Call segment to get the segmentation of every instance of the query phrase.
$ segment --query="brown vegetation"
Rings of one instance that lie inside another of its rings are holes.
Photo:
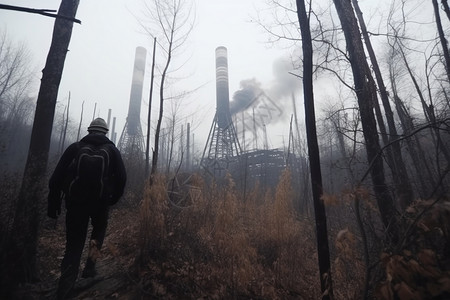
[[[450,219],[450,209],[449,202],[425,201],[417,201],[406,210],[405,223],[408,227],[401,245],[396,253],[382,253],[381,257],[386,279],[377,286],[377,296],[381,299],[413,299],[444,299],[450,296]]]
[[[243,200],[231,176],[227,176],[224,185],[208,184],[200,175],[191,175],[183,189],[181,202],[168,194],[173,182],[157,176],[151,188],[147,185],[140,206],[121,205],[112,210],[108,232],[99,262],[99,277],[94,280],[80,279],[75,287],[76,299],[107,298],[138,299],[320,299],[320,287],[314,226],[313,221],[297,213],[292,204],[293,194],[291,175],[286,169],[275,190],[264,190],[257,186]],[[367,267],[372,269],[369,285],[369,298],[384,299],[421,299],[449,295],[450,265],[448,256],[450,224],[448,203],[442,200],[434,202],[418,201],[408,208],[401,230],[403,239],[397,247],[383,252],[373,244],[377,236],[370,236],[370,226],[365,225],[369,236],[370,266],[365,263],[361,236],[348,210],[356,197],[360,198],[364,219],[371,222],[369,215],[376,212],[374,201],[364,189],[340,197],[328,195],[323,199],[330,214],[330,240],[334,295],[336,299],[360,299],[364,289],[364,278]],[[40,283],[23,286],[15,295],[32,299],[52,298],[59,274],[59,267],[64,249],[64,219],[55,223],[49,220],[42,230],[39,240],[38,260]]]
[[[270,299],[283,299],[291,297],[317,298],[318,289],[316,280],[318,272],[316,264],[317,256],[315,248],[313,227],[310,222],[298,219],[292,206],[292,190],[290,174],[287,170],[283,175],[275,192],[268,191],[264,194],[255,189],[244,202],[239,196],[232,178],[228,175],[225,185],[221,187],[214,185],[207,187],[202,178],[195,176],[191,179],[189,206],[182,208],[171,206],[163,180],[159,178],[152,188],[146,191],[142,204],[140,235],[142,239],[140,261],[148,263],[139,265],[143,289],[156,296],[167,298],[178,298],[181,293],[189,294],[189,298],[210,298],[214,299],[244,297]]]

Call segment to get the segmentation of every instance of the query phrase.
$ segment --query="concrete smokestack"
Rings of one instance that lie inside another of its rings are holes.
[[[220,128],[225,128],[230,125],[231,120],[231,116],[229,106],[229,95],[228,72],[227,51],[226,47],[221,46],[216,48],[215,55],[216,53],[216,109],[217,123]]]
[[[108,111],[108,115],[107,122],[108,128],[111,128],[111,122],[110,124],[111,119],[111,115],[112,109],[109,109]],[[108,131],[107,135],[111,140],[111,131]]]
[[[127,119],[127,127],[128,135],[134,136],[138,134],[138,128],[140,128],[140,113],[142,97],[143,85],[145,71],[146,59],[147,52],[145,48],[141,47],[136,48],[135,58],[130,97],[129,109]]]

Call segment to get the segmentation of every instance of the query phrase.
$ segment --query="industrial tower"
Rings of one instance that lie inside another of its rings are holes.
[[[143,158],[145,146],[144,138],[141,125],[140,118],[141,103],[142,99],[143,84],[145,72],[146,56],[147,53],[145,48],[141,47],[137,47],[136,49],[134,66],[130,96],[130,100],[128,114],[124,128],[119,141],[118,146],[125,158]]]
[[[201,165],[207,173],[215,177],[222,177],[232,164],[238,162],[241,151],[235,128],[231,116],[229,105],[228,65],[227,56],[227,49],[222,46],[215,49],[216,59],[216,111],[215,115],[202,156]]]

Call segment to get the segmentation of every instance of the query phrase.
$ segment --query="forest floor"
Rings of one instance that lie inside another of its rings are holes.
[[[282,204],[291,199],[286,192],[278,192],[276,199],[271,205],[257,205],[255,200],[244,203],[238,200],[232,188],[226,187],[224,192],[207,193],[195,186],[185,193],[188,197],[183,199],[184,209],[177,205],[170,208],[166,205],[167,189],[164,182],[158,180],[153,189],[145,189],[142,200],[130,204],[132,196],[111,209],[107,231],[100,257],[97,262],[97,276],[89,279],[78,278],[71,299],[277,299],[317,299],[319,295],[317,256],[314,245],[314,232],[310,221],[298,221],[289,205]],[[40,231],[37,258],[38,282],[24,285],[15,291],[14,299],[51,299],[55,297],[65,245],[65,218],[63,213],[57,221],[46,218]],[[88,244],[91,228],[89,228],[80,267],[82,271],[88,254]],[[256,193],[252,198],[261,199],[260,195]],[[287,180],[285,186],[291,185]]]
[[[139,284],[133,280],[131,273],[138,251],[137,241],[138,214],[137,209],[120,208],[111,210],[106,238],[102,250],[102,255],[97,264],[97,276],[93,278],[83,279],[79,277],[70,298],[77,299],[140,299]],[[60,273],[60,267],[65,247],[65,218],[63,213],[57,221],[46,219],[39,239],[38,256],[39,282],[24,286],[15,294],[18,299],[54,299],[58,280]],[[83,253],[80,270],[82,270],[87,257],[89,236],[91,229],[90,225],[87,241]]]
[[[240,201],[231,187],[211,193],[194,187],[187,193],[191,196],[168,207],[167,187],[157,180],[153,188],[145,190],[139,204],[121,203],[110,211],[107,233],[97,265],[98,276],[88,279],[78,278],[71,299],[78,299],[288,299],[320,299],[320,290],[313,220],[306,217],[301,218],[292,213],[290,184],[289,180],[281,180],[272,198],[267,192],[266,199],[258,192],[250,194],[246,202]],[[409,216],[403,225],[410,230],[404,241],[404,247],[395,253],[379,252],[379,248],[372,249],[372,257],[378,267],[377,272],[372,271],[372,280],[368,286],[376,299],[450,299],[450,265],[448,235],[450,231],[450,202],[447,201],[431,207],[429,202],[420,201],[408,209]],[[334,205],[331,218],[330,243],[334,299],[362,299],[365,266],[359,240],[344,211]],[[39,282],[22,286],[14,293],[14,299],[54,299],[65,246],[65,221],[64,214],[56,221],[46,218],[40,232],[37,259]],[[84,266],[88,250],[89,231],[81,262],[80,271]],[[365,219],[372,220],[369,209]],[[380,239],[371,238],[376,242]]]

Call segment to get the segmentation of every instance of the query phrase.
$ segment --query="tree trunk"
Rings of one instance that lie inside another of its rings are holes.
[[[450,83],[450,57],[448,47],[447,45],[448,43],[445,37],[443,29],[439,12],[439,7],[437,1],[438,0],[432,0],[435,16],[437,28],[443,52],[445,63],[445,68],[448,79]]]
[[[370,59],[377,83],[386,118],[389,130],[388,140],[385,144],[389,143],[398,138],[398,135],[394,119],[394,115],[391,108],[388,95],[376,57],[370,39],[365,23],[362,12],[359,7],[358,0],[352,0],[359,22],[366,46]],[[404,208],[411,203],[413,196],[412,188],[410,182],[399,143],[393,143],[390,153],[391,166],[396,189],[400,204]]]
[[[151,112],[153,93],[154,71],[155,65],[156,43],[156,36],[154,39],[153,51],[152,60],[151,80],[150,84],[149,105],[148,115],[147,122],[147,131],[146,152],[146,159],[145,172],[145,176],[148,177],[149,173],[149,159],[150,139],[151,117]]]
[[[434,112],[434,108],[432,104],[428,105],[425,100],[424,96],[416,79],[410,67],[405,54],[401,45],[399,47],[399,51],[402,56],[403,61],[417,93],[421,102],[422,107],[424,112],[424,115],[428,123],[436,123],[435,113]],[[437,147],[441,150],[445,158],[446,158],[447,164],[450,164],[450,154],[448,150],[443,143],[437,143],[436,140],[440,141],[440,135],[439,128],[434,128],[430,130],[432,138]]]
[[[322,299],[333,299],[332,279],[330,265],[330,259],[327,230],[327,223],[325,206],[322,198],[323,190],[319,150],[316,131],[313,86],[313,57],[312,42],[309,23],[309,19],[307,15],[304,0],[297,0],[297,13],[300,26],[302,40],[303,60],[303,85],[305,113],[305,120],[306,126],[311,179],[315,218],[320,278],[322,294]]]
[[[155,134],[155,142],[153,154],[152,159],[152,163],[150,183],[152,185],[153,181],[152,175],[153,177],[157,172],[157,168],[159,148],[159,142],[161,126],[163,116],[164,106],[163,108],[164,100],[164,93],[165,81],[167,74],[168,69],[171,61],[172,49],[174,33],[173,28],[170,34],[169,45],[167,61],[162,74],[160,86],[160,104],[159,115],[156,129]],[[175,17],[173,21],[175,23]]]
[[[366,146],[367,158],[371,165],[370,172],[376,199],[380,212],[382,221],[387,231],[389,237],[395,241],[397,238],[396,213],[392,197],[386,185],[385,180],[384,168],[382,158],[379,154],[380,150],[379,140],[375,118],[373,112],[373,101],[377,97],[372,93],[377,92],[369,87],[369,82],[373,80],[368,67],[356,18],[353,11],[350,0],[333,0],[340,20],[347,44],[347,48],[352,69],[356,95],[357,97],[364,137]]]
[[[10,237],[8,255],[2,267],[6,269],[7,278],[1,281],[7,285],[2,291],[7,291],[23,282],[30,282],[36,274],[36,253],[38,232],[41,208],[43,207],[43,198],[46,187],[46,172],[56,101],[65,60],[72,32],[73,22],[61,18],[57,18],[54,25],[52,41],[41,81],[33,125],[29,150],[21,187],[18,199],[14,221]],[[74,18],[78,7],[79,0],[62,0],[58,14]]]
[[[429,163],[427,163],[424,152],[416,135],[410,139],[406,140],[407,147],[412,160],[414,163],[412,164],[416,172],[417,177],[419,182],[421,191],[420,196],[425,199],[432,191],[435,184],[434,176],[429,167]],[[404,134],[407,135],[414,130],[414,125],[412,119],[407,112],[402,101],[397,94],[396,90],[394,88],[393,91],[394,95],[393,95],[396,106],[397,111]],[[427,186],[427,182],[429,183]]]
[[[66,113],[67,107],[65,107],[63,112],[62,117],[60,128],[59,140],[58,145],[58,150],[57,152],[58,156],[61,156],[63,151],[62,148],[62,143],[64,132],[64,126]]]
[[[191,149],[190,136],[190,123],[187,123],[186,143],[186,171],[189,172],[190,172],[191,166],[191,154],[190,147]],[[244,191],[245,193],[245,189],[244,187]],[[245,197],[244,198],[245,200]]]
[[[80,118],[77,134],[77,140],[78,142],[80,138],[80,134],[82,122],[83,116],[84,106],[84,102],[83,100],[82,104],[80,116]],[[111,133],[111,140],[114,141],[114,127],[113,125],[113,129]]]
[[[446,14],[448,19],[450,20],[450,9],[448,3],[448,1],[446,0],[441,0],[441,2],[443,6],[443,8]]]
[[[62,154],[65,148],[65,142],[67,133],[69,118],[70,100],[70,93],[69,91],[69,96],[68,101],[66,115],[64,127],[64,131],[61,146],[61,152]]]

